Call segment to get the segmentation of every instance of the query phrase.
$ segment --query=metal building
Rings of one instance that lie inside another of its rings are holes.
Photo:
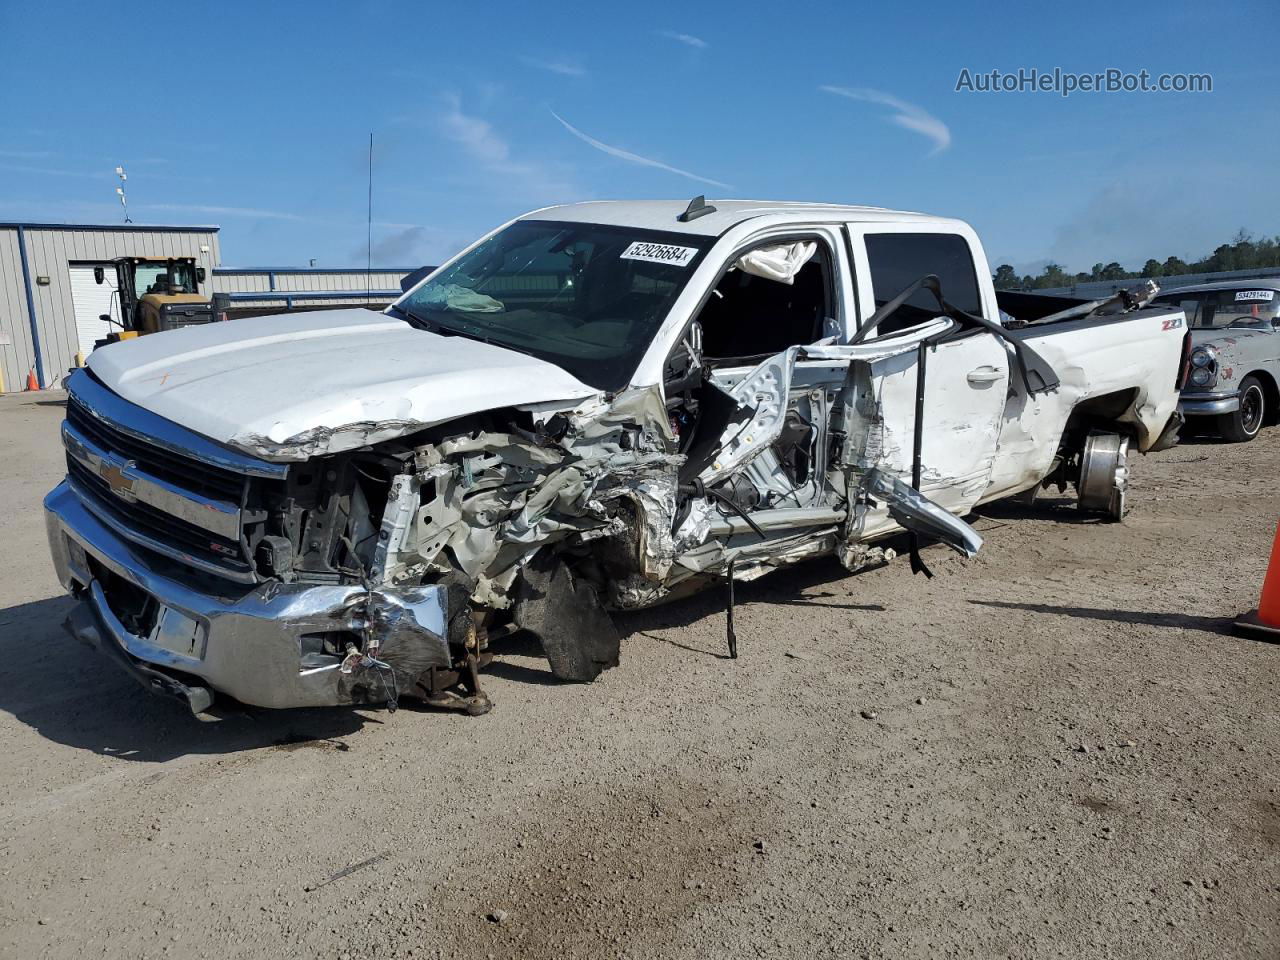
[[[291,310],[362,306],[384,308],[401,294],[400,280],[418,267],[394,268],[390,267],[334,269],[330,268],[251,267],[243,268],[222,267],[212,271],[212,290],[219,300],[226,299],[225,310],[230,316],[260,315]]]
[[[0,222],[0,373],[5,391],[20,390],[33,368],[41,387],[58,386],[79,353],[87,353],[95,339],[104,336],[108,328],[98,316],[111,312],[112,283],[96,284],[92,269],[120,256],[193,257],[209,276],[220,261],[218,226],[109,225]],[[213,291],[208,281],[199,290],[208,297]]]

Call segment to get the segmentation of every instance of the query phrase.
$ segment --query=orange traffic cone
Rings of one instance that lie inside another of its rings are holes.
[[[1280,529],[1277,529],[1258,609],[1246,615],[1234,625],[1238,635],[1280,643]]]
[[[26,391],[37,391],[41,389],[33,367],[29,372],[26,382]]]

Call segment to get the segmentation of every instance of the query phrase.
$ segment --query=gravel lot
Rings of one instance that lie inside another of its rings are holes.
[[[204,725],[146,694],[59,629],[67,608],[47,557],[39,500],[62,474],[57,394],[0,397],[0,757],[0,955],[7,957],[918,957],[1280,957],[1280,647],[1230,636],[1231,619],[1255,605],[1280,507],[1280,429],[1241,447],[1197,442],[1136,461],[1131,517],[1122,527],[1080,521],[1066,500],[985,508],[975,523],[988,541],[975,561],[929,550],[935,580],[911,577],[904,561],[854,578],[821,561],[739,588],[740,660],[725,660],[722,597],[711,595],[623,619],[623,663],[589,686],[558,685],[529,646],[513,639],[486,680],[496,709],[478,720],[422,710],[263,712]]]

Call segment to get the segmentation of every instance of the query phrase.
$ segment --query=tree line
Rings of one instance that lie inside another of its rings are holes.
[[[1069,273],[1057,263],[1048,263],[1040,274],[1019,276],[1010,264],[1000,264],[993,275],[996,288],[1002,290],[1019,290],[1064,287],[1086,282],[1147,278],[1271,267],[1280,267],[1280,236],[1256,240],[1242,228],[1231,242],[1220,245],[1208,257],[1188,263],[1173,255],[1162,262],[1151,257],[1139,271],[1128,271],[1117,262],[1095,264],[1089,272]]]

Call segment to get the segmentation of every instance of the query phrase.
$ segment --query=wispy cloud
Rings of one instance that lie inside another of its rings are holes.
[[[706,184],[726,189],[734,189],[728,184],[695,174],[650,158],[645,157],[599,141],[573,126],[552,109],[551,115],[574,136],[596,149],[608,155],[636,164],[655,168]]]
[[[445,97],[447,108],[441,118],[446,136],[458,143],[476,160],[490,166],[505,166],[511,163],[510,147],[506,140],[497,133],[489,122],[481,118],[463,112],[460,99],[454,94]]]
[[[513,159],[510,144],[486,119],[464,112],[459,96],[452,94],[445,96],[446,109],[439,119],[445,136],[459,144],[465,152],[485,170],[519,186],[524,195],[539,202],[564,201],[580,193],[577,188],[541,164]]]
[[[559,75],[576,78],[581,78],[587,76],[587,71],[582,67],[574,63],[557,60],[551,61],[523,56],[519,58],[521,62],[528,66]]]
[[[228,206],[196,204],[150,203],[136,205],[135,209],[179,213],[207,214],[219,216],[302,222],[311,218],[289,212],[265,209]]]
[[[20,150],[0,149],[0,157],[23,160],[46,159],[55,156],[51,151],[32,151]]]
[[[885,106],[897,111],[889,120],[904,128],[920,134],[934,143],[931,155],[945,151],[951,144],[951,132],[945,123],[920,107],[883,92],[865,88],[852,88],[824,85],[818,88],[825,92],[850,99]]]
[[[658,35],[683,44],[696,49],[706,49],[709,45],[705,40],[696,36],[686,33],[667,30],[658,31]]]

